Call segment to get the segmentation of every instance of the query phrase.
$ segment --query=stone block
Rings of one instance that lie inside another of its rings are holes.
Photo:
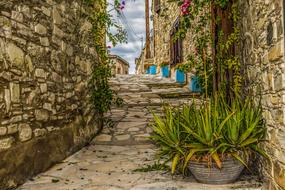
[[[53,33],[53,35],[58,36],[56,37],[62,38],[64,34],[64,32],[56,26],[54,26]]]
[[[49,120],[49,116],[50,116],[49,112],[46,110],[40,109],[36,109],[35,112],[35,117],[37,121],[43,121],[45,122]]]
[[[10,90],[9,89],[5,89],[4,92],[4,98],[6,106],[6,112],[9,112],[11,108],[11,99]]]
[[[13,43],[9,43],[7,46],[6,50],[12,64],[12,66],[18,67],[19,68],[23,68],[24,64],[24,51],[20,48],[14,44]]]
[[[16,123],[22,121],[22,115],[16,115],[18,116],[14,116],[9,120],[10,122],[11,123]]]
[[[51,17],[51,12],[49,8],[42,6],[41,9],[44,14],[49,17],[50,15]]]
[[[281,43],[279,43],[277,44],[269,50],[268,55],[269,62],[270,61],[276,61],[282,57],[283,57],[283,52],[281,47]]]
[[[283,89],[284,85],[283,80],[285,83],[285,81],[284,77],[282,73],[278,74],[275,74],[274,77],[274,90],[280,91],[279,90]]]
[[[15,83],[11,82],[9,86],[10,86],[10,92],[11,98],[11,102],[15,103],[19,103],[20,101],[20,85],[17,83]]]
[[[12,146],[15,141],[16,140],[12,137],[8,137],[0,139],[0,150],[3,150],[8,149]]]
[[[114,138],[116,138],[116,140],[121,141],[130,140],[130,137],[132,137],[128,134],[124,135],[118,135]]]
[[[41,45],[48,47],[50,45],[49,40],[47,37],[41,37],[40,40]]]
[[[275,163],[274,166],[274,178],[275,180],[281,188],[285,189],[285,165],[279,163]]]
[[[54,7],[53,10],[53,20],[54,24],[56,24],[60,25],[62,22],[62,18],[56,7]]]
[[[0,127],[0,136],[3,136],[7,134],[7,128],[5,127]]]
[[[44,103],[43,108],[47,110],[52,111],[53,109],[52,108],[52,104],[48,103]]]
[[[19,138],[21,142],[23,142],[31,139],[32,137],[32,130],[29,124],[20,124],[18,128],[19,130]]]
[[[23,22],[23,14],[20,12],[16,11],[12,11],[11,17],[14,21],[15,20],[19,22]]]
[[[47,84],[45,83],[41,83],[40,85],[40,89],[41,93],[46,93],[48,90]]]
[[[104,134],[102,134],[96,137],[96,141],[101,142],[107,142],[111,141],[112,137],[112,136]]]
[[[281,145],[282,148],[285,149],[285,129],[282,129],[278,131],[277,137],[278,141]]]
[[[8,131],[7,129],[7,134],[12,135],[10,134],[14,134],[18,132],[18,124],[12,124],[7,127]]]
[[[45,73],[44,69],[38,68],[35,70],[35,77],[42,78],[46,78],[46,71]]]
[[[44,136],[47,132],[47,130],[45,129],[35,129],[34,132],[35,137],[37,137]]]
[[[41,35],[45,35],[47,32],[47,31],[46,27],[41,24],[37,24],[35,27],[35,32]]]

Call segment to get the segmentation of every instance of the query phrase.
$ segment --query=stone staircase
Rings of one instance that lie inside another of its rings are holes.
[[[163,105],[165,104],[178,105],[184,103],[189,103],[193,101],[193,98],[197,98],[199,95],[190,92],[188,88],[184,88],[183,85],[176,83],[174,80],[150,75],[119,75],[115,78],[112,78],[110,82],[112,89],[116,91],[118,96],[124,100],[124,105],[120,108],[115,107],[105,116],[110,118],[110,120],[114,122],[112,127],[106,127],[103,131],[101,135],[97,137],[95,143],[102,145],[137,145],[150,143],[149,137],[151,132],[151,128],[148,125],[152,116],[152,112],[159,114]]]
[[[114,125],[103,130],[102,134],[97,137],[94,143],[97,145],[108,146],[121,146],[125,147],[142,146],[150,146],[153,150],[156,149],[149,138],[152,132],[150,125],[151,119],[153,118],[152,113],[159,114],[161,113],[163,104],[169,104],[174,106],[191,103],[194,101],[199,101],[199,94],[191,93],[188,88],[176,83],[174,80],[148,75],[120,75],[110,81],[111,87],[117,92],[117,96],[122,98],[124,101],[124,106],[120,108],[115,107],[105,116],[110,118]],[[239,182],[227,185],[207,185],[196,183],[193,177],[188,178],[187,181],[180,179],[177,175],[175,178],[176,182],[172,181],[164,182],[158,181],[154,183],[139,185],[131,190],[169,190],[167,189],[182,190],[186,189],[193,190],[228,190],[232,189],[241,190],[263,190],[261,184],[257,181],[255,177],[244,175]],[[154,162],[151,155],[143,165]]]

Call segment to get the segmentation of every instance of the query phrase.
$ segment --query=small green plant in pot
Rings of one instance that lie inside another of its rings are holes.
[[[223,184],[233,182],[238,178],[245,167],[247,167],[247,162],[252,153],[256,152],[265,157],[269,158],[262,150],[258,148],[259,143],[264,140],[265,127],[261,113],[261,108],[258,106],[256,107],[251,99],[247,99],[243,101],[239,100],[234,100],[230,103],[226,103],[222,96],[218,98],[207,101],[199,107],[194,104],[185,106],[180,111],[176,110],[174,115],[170,117],[166,114],[164,118],[156,118],[154,124],[154,139],[157,143],[164,142],[164,147],[160,150],[167,150],[172,149],[165,139],[173,138],[173,134],[169,130],[167,135],[159,131],[158,123],[164,126],[169,126],[168,122],[171,120],[171,126],[175,126],[175,136],[179,136],[179,143],[171,146],[177,150],[181,150],[176,158],[172,156],[172,172],[174,173],[178,165],[183,172],[188,168],[194,176],[199,182],[213,184]],[[161,136],[158,138],[155,136]]]

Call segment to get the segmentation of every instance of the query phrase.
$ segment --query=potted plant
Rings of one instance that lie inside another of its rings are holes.
[[[152,75],[156,75],[156,67],[158,66],[154,65],[151,65],[150,68],[150,74]]]
[[[154,134],[152,138],[160,147],[160,155],[168,159],[172,160],[172,172],[173,174],[178,166],[184,172],[188,169],[199,182],[211,184],[224,184],[232,182],[236,180],[247,165],[250,156],[255,152],[267,158],[269,158],[258,146],[264,139],[265,129],[265,125],[263,121],[260,106],[255,106],[250,97],[243,101],[236,99],[229,104],[224,101],[223,96],[207,101],[199,107],[194,104],[185,106],[182,110],[170,108],[165,108],[164,117],[154,116],[154,122],[152,125],[154,130]]]
[[[189,90],[192,92],[201,93],[202,91],[202,89],[199,81],[199,77],[197,75],[193,75],[192,77],[191,75],[189,86]]]
[[[177,82],[181,84],[184,84],[185,82],[185,78],[184,65],[182,64],[178,64],[175,66],[176,82]]]
[[[160,65],[162,76],[163,77],[168,78],[169,76],[169,63],[167,62],[162,62]]]
[[[145,71],[147,73],[145,74],[150,74],[150,67],[147,67]]]

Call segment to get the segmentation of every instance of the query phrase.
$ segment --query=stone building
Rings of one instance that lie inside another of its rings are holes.
[[[92,38],[89,34],[92,26],[86,19],[86,7],[78,0],[54,0],[42,1],[0,0],[0,169],[0,189],[12,188],[23,182],[34,175],[49,168],[53,164],[59,162],[86,144],[91,137],[97,132],[94,115],[88,101],[87,84],[93,61],[97,59]]]
[[[237,0],[240,14],[239,24],[241,37],[240,38],[240,47],[239,51],[241,63],[247,72],[249,87],[254,88],[255,95],[261,99],[268,128],[268,132],[267,136],[268,140],[264,147],[272,158],[272,163],[262,160],[260,164],[261,173],[268,184],[267,190],[278,190],[285,189],[285,82],[284,25],[285,2],[281,0]],[[176,3],[170,3],[165,0],[154,0],[152,9],[153,21],[154,64],[158,65],[163,62],[167,62],[172,66],[171,73],[171,77],[174,77],[174,71],[173,66],[179,63],[184,63],[187,59],[187,54],[195,49],[192,46],[192,38],[195,33],[188,32],[185,39],[173,42],[172,37],[176,32],[179,21],[180,10]]]
[[[113,65],[112,66],[112,75],[114,75],[119,74],[124,75],[129,73],[129,69],[130,65],[129,64],[126,60],[121,57],[117,55],[109,55],[110,60],[111,60]]]
[[[154,51],[153,34],[153,30],[151,30],[150,45],[150,58],[146,58],[146,48],[144,47],[141,52],[140,56],[135,60],[136,70],[136,74],[145,74],[148,67],[155,64],[154,61]]]
[[[268,138],[265,148],[272,158],[272,165],[268,162],[263,162],[261,166],[262,172],[269,185],[268,188],[270,190],[285,189],[285,78],[284,29],[284,14],[285,6],[284,1],[280,0],[262,0],[240,0],[239,3],[240,8],[241,42],[241,59],[243,64],[248,72],[250,86],[256,87],[256,96],[261,98],[268,129],[267,139]]]
[[[159,71],[159,65],[166,62],[171,66],[171,73],[170,77],[173,78],[175,77],[174,71],[174,67],[178,64],[183,64],[187,61],[187,57],[190,51],[194,49],[191,47],[191,43],[192,37],[190,32],[188,32],[184,40],[179,39],[175,41],[173,40],[178,31],[180,18],[179,17],[181,12],[179,8],[175,2],[169,2],[165,0],[154,0],[152,6],[153,30],[153,36],[152,40],[153,46],[153,52],[154,56],[153,60],[153,64],[157,65]]]

